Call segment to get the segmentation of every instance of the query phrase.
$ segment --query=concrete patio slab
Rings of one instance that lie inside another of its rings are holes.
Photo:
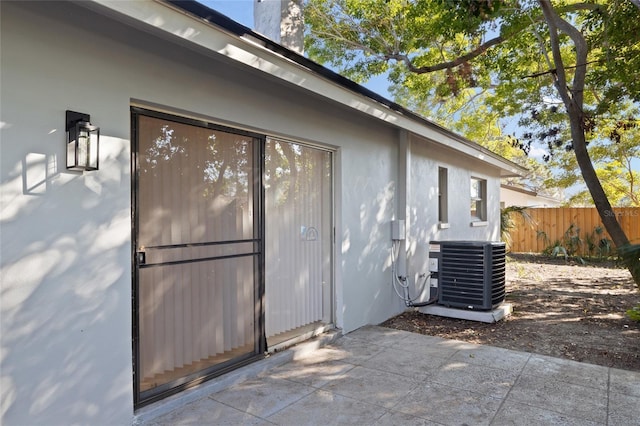
[[[411,333],[404,331],[380,327],[363,327],[341,337],[339,343],[348,342],[352,340],[358,340],[370,344],[374,344],[375,346],[390,347],[394,347],[401,343]]]
[[[457,388],[489,395],[498,398],[504,398],[512,387],[518,377],[518,373],[506,370],[456,361],[450,360],[439,368],[433,375],[429,376],[428,380],[432,382],[450,386]]]
[[[553,380],[606,390],[608,385],[609,377],[609,369],[606,367],[569,360],[534,354],[530,358],[522,372],[523,374],[528,375],[547,378]]]
[[[157,426],[174,425],[178,426],[187,425],[202,425],[206,424],[227,425],[268,425],[269,423],[265,420],[250,414],[244,411],[233,408],[209,398],[203,398],[187,405],[169,414],[148,423],[151,426]]]
[[[360,339],[344,338],[339,339],[333,347],[326,349],[332,352],[330,359],[338,360],[356,365],[360,365],[385,349],[383,346],[367,342]]]
[[[262,418],[266,418],[288,406],[307,395],[315,391],[315,388],[290,381],[268,377],[262,377],[258,379],[248,380],[229,389],[211,395],[210,398],[229,406],[248,413]]]
[[[293,425],[317,425],[340,424],[349,425],[364,424],[373,424],[387,412],[383,407],[340,395],[329,391],[319,390],[295,403],[266,419],[274,424]]]
[[[640,406],[640,398],[633,396],[624,394],[610,393],[609,397],[608,416],[608,425],[611,426],[618,425],[623,426],[640,424],[640,419],[638,411]]]
[[[640,371],[632,371],[634,372],[612,368],[610,371],[610,391],[613,392],[631,395],[636,397],[640,397]]]
[[[509,401],[519,402],[540,408],[551,410],[562,414],[605,424],[607,420],[607,406],[608,396],[605,390],[564,382],[559,379],[555,380],[551,378],[525,375],[521,375],[513,386],[508,396]]]
[[[481,392],[474,392],[432,382],[427,382],[414,389],[410,394],[394,407],[395,410],[441,424],[462,425],[488,425],[495,416],[500,406],[502,400]]]
[[[330,382],[335,380],[347,372],[355,367],[355,365],[338,361],[326,361],[312,362],[308,359],[305,359],[296,361],[277,367],[266,373],[261,374],[260,377],[269,377],[288,380],[316,388],[319,388]]]
[[[450,361],[458,361],[467,363],[512,371],[520,373],[530,358],[530,354],[518,352],[506,349],[488,346],[483,346],[480,345],[470,348],[463,347],[450,357]]]
[[[315,341],[307,342],[232,373],[233,379],[222,377],[202,386],[197,392],[199,398],[175,396],[169,406],[173,411],[163,413],[160,408],[145,408],[147,416],[139,415],[136,423],[159,426],[196,424],[371,425],[610,425],[637,425],[640,418],[640,372],[615,369],[521,352],[422,335],[374,326],[368,326],[340,338],[318,339],[326,343],[323,347]],[[224,389],[219,383],[228,383]]]
[[[398,412],[389,411],[374,423],[375,426],[396,426],[400,425],[405,426],[441,426],[441,424],[437,423],[421,418]]]
[[[418,386],[419,382],[418,380],[379,370],[359,366],[346,373],[342,376],[324,386],[322,389],[338,394],[387,408],[393,407],[413,389]]]
[[[398,349],[388,348],[362,363],[362,366],[369,368],[388,372],[418,380],[424,380],[435,370],[448,360],[447,359],[433,356],[419,356],[414,353]]]
[[[406,337],[401,342],[401,346],[402,350],[416,354],[423,357],[436,357],[446,359],[453,355],[460,350],[467,349],[467,350],[476,349],[480,346],[455,340],[450,340],[432,336],[427,336],[414,333],[407,333]]]
[[[529,405],[524,403],[519,403],[511,401],[505,401],[491,423],[492,426],[529,426],[552,425],[575,426],[596,426],[603,424],[563,414],[546,409]]]

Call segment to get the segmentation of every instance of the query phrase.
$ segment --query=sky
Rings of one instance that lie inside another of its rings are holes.
[[[250,28],[253,28],[253,0],[225,0],[221,1],[215,0],[199,0],[199,2],[211,8],[244,25]]]

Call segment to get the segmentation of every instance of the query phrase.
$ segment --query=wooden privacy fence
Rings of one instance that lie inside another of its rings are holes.
[[[511,238],[510,251],[515,252],[531,252],[540,253],[551,246],[560,245],[569,251],[573,250],[575,254],[583,256],[593,256],[606,255],[607,244],[614,248],[609,235],[605,230],[596,208],[530,208],[526,210],[532,218],[530,224],[517,214],[512,214],[516,227],[510,231]],[[631,243],[640,244],[640,207],[626,207],[624,208],[613,208],[611,214],[616,216]]]

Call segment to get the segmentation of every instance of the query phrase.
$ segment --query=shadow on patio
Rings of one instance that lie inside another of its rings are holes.
[[[499,348],[473,344],[373,326],[367,326],[341,337],[336,332],[325,336],[326,345],[322,346],[322,338],[302,344],[215,380],[204,386],[142,410],[138,414],[137,423],[148,425],[228,424],[281,424],[285,425],[348,424],[352,425],[433,424],[493,424],[602,425],[633,424],[640,414],[640,373],[610,368]]]

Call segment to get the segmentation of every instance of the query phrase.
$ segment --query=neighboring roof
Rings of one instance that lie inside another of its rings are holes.
[[[533,196],[538,196],[538,193],[534,191],[524,188],[517,186],[506,184],[500,184],[501,188],[513,191],[515,192],[519,192],[525,194]]]
[[[502,157],[479,145],[429,120],[319,64],[271,40],[222,14],[193,0],[156,0],[148,2],[126,2],[115,0],[93,0],[93,2],[78,2],[82,5],[97,4],[110,11],[110,15],[128,22],[142,25],[147,31],[158,30],[176,37],[186,43],[220,54],[298,86],[309,91],[345,105],[410,132],[430,139],[497,167],[501,170],[501,177],[519,176],[526,172],[525,168]],[[198,29],[189,26],[196,21],[211,28],[217,28],[241,43],[241,46],[221,43],[206,34],[200,24]],[[164,7],[164,13],[169,12],[168,5],[193,21],[189,22],[175,14],[172,19],[159,19],[160,6]],[[316,81],[296,75],[300,70],[318,77]]]
[[[545,200],[553,204],[557,205],[561,205],[563,201],[562,199],[557,197],[543,194],[518,186],[501,183],[501,189],[502,189],[527,195],[532,199],[541,200]]]

